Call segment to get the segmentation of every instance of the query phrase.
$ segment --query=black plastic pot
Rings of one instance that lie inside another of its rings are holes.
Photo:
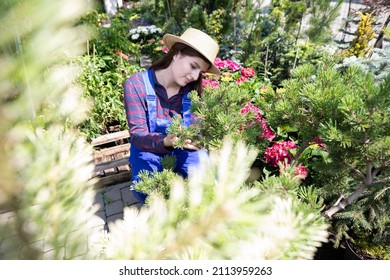
[[[319,248],[318,249],[313,259],[316,260],[344,260],[345,258],[345,249],[340,247],[338,248],[334,248],[333,246],[333,242],[329,242],[324,244],[323,245],[323,246]]]
[[[348,260],[364,260],[364,258],[356,252],[352,243],[351,243],[347,240],[345,240],[345,245],[346,243],[345,249],[345,259]]]

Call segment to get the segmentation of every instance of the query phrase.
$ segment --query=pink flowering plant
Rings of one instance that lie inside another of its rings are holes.
[[[273,142],[270,146],[265,149],[264,154],[264,161],[269,165],[277,169],[278,173],[281,174],[286,171],[287,167],[293,170],[294,180],[303,181],[308,177],[309,173],[309,167],[313,159],[317,156],[321,156],[324,161],[328,160],[327,159],[327,151],[325,145],[317,138],[309,145],[304,147],[298,147],[296,142],[289,140],[282,140],[277,142]],[[303,148],[302,152],[298,154],[299,148]],[[318,141],[317,143],[314,141]]]
[[[269,147],[266,148],[264,154],[265,162],[270,164],[275,167],[279,167],[279,163],[286,164],[290,164],[292,159],[292,156],[295,155],[296,150],[296,146],[295,142],[291,141],[287,141],[281,140],[283,141],[273,143],[273,145]]]
[[[245,107],[240,110],[240,113],[244,115],[249,114],[249,113],[254,114],[255,118],[256,119],[252,122],[248,123],[245,128],[251,127],[255,125],[259,125],[259,131],[261,131],[260,137],[261,137],[270,141],[276,136],[269,126],[267,122],[263,116],[259,108],[255,106],[250,102],[248,102],[245,106]]]
[[[218,76],[212,75],[205,75],[203,81],[203,85],[204,87],[208,86],[214,88],[219,87],[221,83],[234,83],[242,86],[246,82],[254,83],[253,82],[257,81],[256,73],[254,69],[250,67],[246,67],[242,66],[239,62],[229,59],[225,60],[220,59],[222,58],[217,57],[214,62],[214,63],[221,73],[222,74]]]

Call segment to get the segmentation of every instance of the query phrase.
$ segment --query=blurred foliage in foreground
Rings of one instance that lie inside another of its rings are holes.
[[[0,162],[0,212],[8,219],[1,219],[0,230],[0,240],[1,252],[7,252],[0,256],[1,259],[71,259],[86,253],[87,235],[86,222],[93,217],[92,207],[93,195],[91,184],[88,180],[92,171],[92,150],[73,127],[85,117],[86,106],[80,102],[81,91],[72,85],[78,71],[65,63],[71,58],[81,54],[88,35],[86,31],[74,27],[73,21],[88,10],[88,1],[64,0],[55,1],[43,0],[13,1],[1,1],[0,8],[1,27],[0,50],[0,89],[1,93],[0,122],[0,152],[3,158]]]

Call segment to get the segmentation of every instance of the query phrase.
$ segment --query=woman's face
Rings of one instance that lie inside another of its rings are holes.
[[[210,64],[199,57],[195,56],[190,56],[179,53],[173,57],[174,59],[171,64],[172,69],[173,77],[177,84],[181,86],[184,86],[191,82],[196,81],[203,72],[207,71],[210,66]]]

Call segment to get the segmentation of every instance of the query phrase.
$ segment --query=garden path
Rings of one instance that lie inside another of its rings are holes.
[[[88,230],[88,236],[85,243],[85,247],[81,248],[79,258],[83,260],[83,255],[90,249],[94,242],[105,233],[109,232],[111,223],[123,218],[123,211],[125,207],[139,207],[141,206],[133,196],[129,187],[130,182],[127,182],[104,187],[95,190],[94,202],[98,207],[92,219],[87,222]],[[1,229],[1,225],[11,222],[14,216],[11,212],[0,212],[0,259],[13,259],[19,259],[20,254],[24,248],[20,246],[17,252],[10,252],[9,246],[7,246],[7,240],[12,239],[12,236],[6,236]],[[40,248],[42,253],[42,259],[52,259],[52,254],[53,248],[47,245],[44,238],[37,238],[37,240],[33,241],[35,247]],[[63,258],[66,258],[66,247],[63,254]]]

